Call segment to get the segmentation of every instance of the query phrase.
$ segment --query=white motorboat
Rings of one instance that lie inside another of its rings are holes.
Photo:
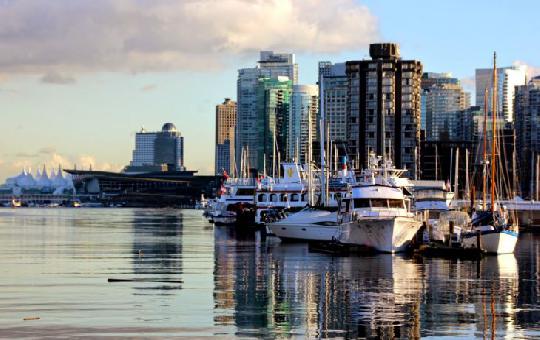
[[[333,241],[337,235],[339,226],[337,222],[338,216],[337,211],[332,211],[319,208],[306,207],[305,209],[290,215],[283,219],[272,223],[268,223],[267,227],[270,233],[283,239],[288,240],[323,241]]]
[[[341,243],[371,248],[377,251],[391,253],[404,251],[421,226],[421,219],[411,211],[411,201],[403,192],[413,185],[405,178],[400,177],[406,170],[395,169],[389,160],[385,161],[379,168],[380,157],[375,157],[371,154],[369,168],[362,172],[362,181],[351,189],[350,195],[342,200],[338,217],[340,223],[339,234],[336,239]]]

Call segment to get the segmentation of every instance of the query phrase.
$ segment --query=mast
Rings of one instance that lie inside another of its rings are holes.
[[[496,52],[494,52],[493,61],[493,75],[492,104],[492,139],[491,162],[491,212],[494,213],[495,195],[495,177],[496,169],[495,156],[496,140],[496,128],[497,106],[497,80],[496,57]]]
[[[469,180],[469,164],[468,160],[469,156],[468,148],[465,148],[465,185],[464,194],[465,198],[469,198],[470,191]]]
[[[272,162],[272,176],[275,180],[276,176],[276,138],[275,131],[275,127],[274,125],[273,136],[273,149],[272,153],[273,157]]]
[[[454,196],[457,200],[458,196],[459,190],[458,182],[459,176],[458,177],[459,167],[459,147],[456,148],[455,161],[454,180]]]
[[[484,97],[484,111],[483,134],[483,162],[482,160],[483,168],[482,193],[482,210],[484,211],[486,210],[487,194],[486,196],[487,188],[487,130],[488,108],[488,90],[486,87]]]
[[[306,159],[307,157],[308,175],[308,205],[312,206],[313,202],[313,191],[312,168],[312,153],[313,155],[312,148],[312,119],[311,112],[309,112],[308,117],[308,153]]]
[[[325,158],[325,109],[324,111],[325,105],[324,87],[324,83],[321,78],[320,85],[320,91],[321,91],[320,95],[321,99],[320,115],[320,146],[321,168],[321,190],[320,188],[321,194],[321,202],[324,207],[326,204],[326,199],[325,195],[326,191],[326,181]]]

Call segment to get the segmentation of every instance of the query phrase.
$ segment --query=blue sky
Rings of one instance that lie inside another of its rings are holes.
[[[500,65],[507,66],[517,61],[530,65],[533,73],[540,64],[540,48],[536,34],[540,4],[535,1],[430,1],[278,0],[245,2],[238,0],[163,1],[158,3],[138,0],[115,2],[111,0],[66,2],[26,1],[0,1],[0,181],[19,172],[22,166],[35,168],[39,165],[72,167],[75,162],[81,167],[117,170],[130,161],[135,132],[144,126],[148,130],[159,129],[164,122],[174,122],[185,137],[185,160],[188,167],[207,174],[213,171],[214,106],[227,97],[236,98],[236,69],[255,65],[260,48],[297,53],[301,83],[315,83],[318,60],[342,61],[367,57],[368,42],[390,41],[400,43],[403,58],[422,60],[425,71],[451,72],[471,90],[471,81],[476,67],[489,67],[493,50],[497,50]],[[216,19],[216,13],[223,13],[224,18]]]

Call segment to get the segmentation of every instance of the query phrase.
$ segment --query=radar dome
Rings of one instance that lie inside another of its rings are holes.
[[[165,123],[162,128],[162,131],[165,132],[175,132],[177,131],[176,126],[172,123]]]

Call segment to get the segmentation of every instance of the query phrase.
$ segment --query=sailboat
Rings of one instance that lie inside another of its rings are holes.
[[[508,210],[501,205],[497,203],[496,179],[501,179],[497,174],[496,168],[497,160],[496,150],[500,147],[500,143],[497,143],[497,81],[496,54],[494,53],[492,96],[492,130],[491,153],[491,159],[489,163],[491,172],[490,185],[490,206],[488,211],[486,204],[486,199],[487,183],[486,179],[487,173],[486,169],[488,164],[486,155],[487,133],[487,90],[484,108],[484,146],[483,169],[483,202],[481,211],[474,212],[472,218],[472,231],[461,234],[461,242],[464,248],[470,248],[477,247],[478,242],[481,249],[487,253],[496,254],[502,254],[513,253],[518,239],[518,232],[517,219],[513,218],[511,223],[508,214]]]

